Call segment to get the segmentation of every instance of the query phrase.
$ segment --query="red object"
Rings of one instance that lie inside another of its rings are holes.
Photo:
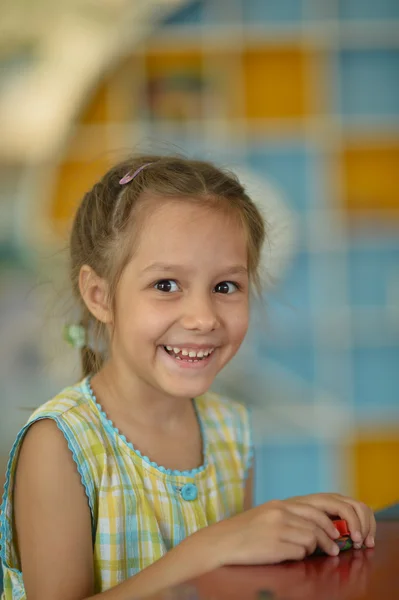
[[[339,532],[342,538],[343,537],[350,536],[350,534],[346,520],[340,519],[333,519],[333,521],[334,525]]]

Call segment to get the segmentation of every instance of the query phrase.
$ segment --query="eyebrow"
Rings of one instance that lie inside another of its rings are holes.
[[[185,271],[186,269],[181,265],[171,264],[159,262],[155,262],[143,269],[142,273],[155,272],[170,272]],[[240,265],[233,265],[227,268],[220,271],[225,275],[242,274],[247,275],[248,271],[247,267]]]

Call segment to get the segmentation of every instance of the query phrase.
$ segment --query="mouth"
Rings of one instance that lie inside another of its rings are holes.
[[[211,347],[196,349],[188,347],[174,347],[167,345],[169,346],[163,346],[164,351],[173,359],[182,363],[187,364],[205,363],[209,362],[210,358],[215,350],[215,347]]]

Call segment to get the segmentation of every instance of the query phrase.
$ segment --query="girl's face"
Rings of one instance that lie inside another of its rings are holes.
[[[117,289],[111,361],[121,361],[144,391],[148,387],[168,396],[190,398],[200,395],[209,388],[217,374],[236,353],[246,333],[248,325],[248,297],[247,244],[242,226],[221,212],[184,201],[168,201],[147,215],[137,250],[124,271]]]

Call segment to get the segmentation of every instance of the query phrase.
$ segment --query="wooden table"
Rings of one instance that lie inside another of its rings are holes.
[[[163,593],[152,598],[152,600],[259,600],[265,598],[279,600],[399,600],[399,520],[379,521],[375,549],[359,550],[351,550],[344,552],[338,557],[311,557],[303,561],[286,563],[274,566],[236,567],[224,567],[190,582],[188,588]],[[261,590],[269,591],[271,596],[259,594]]]

